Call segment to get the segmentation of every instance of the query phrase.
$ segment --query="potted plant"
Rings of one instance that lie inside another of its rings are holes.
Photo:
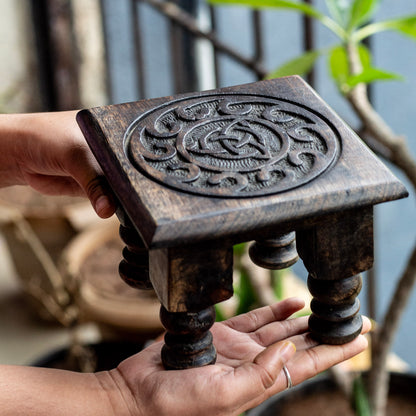
[[[360,134],[367,145],[401,170],[416,191],[416,160],[409,150],[405,138],[396,134],[382,117],[374,109],[369,99],[367,85],[376,81],[398,79],[399,75],[373,67],[370,50],[364,44],[370,37],[384,31],[393,31],[416,40],[416,14],[382,21],[374,21],[376,8],[380,5],[381,0],[326,0],[328,14],[324,14],[308,1],[270,0],[212,0],[211,3],[243,5],[255,8],[272,8],[289,10],[301,13],[323,25],[332,32],[338,40],[337,44],[324,50],[310,50],[280,67],[268,75],[271,78],[295,74],[305,75],[312,69],[319,58],[325,55],[328,59],[331,77],[341,94],[349,103],[362,124]],[[386,366],[387,357],[397,330],[398,323],[405,309],[416,278],[416,248],[415,246],[405,268],[399,279],[383,321],[377,327],[372,336],[372,365],[366,378],[366,389],[369,400],[369,406],[373,415],[382,416],[385,412],[389,375]]]

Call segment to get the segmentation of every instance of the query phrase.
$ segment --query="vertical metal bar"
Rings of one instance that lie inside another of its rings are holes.
[[[53,79],[53,71],[50,56],[51,56],[50,47],[50,40],[48,26],[47,9],[46,0],[31,0],[31,11],[33,23],[35,39],[35,43],[37,55],[38,75],[42,106],[44,110],[49,111],[56,109],[56,97]]]
[[[262,65],[264,60],[263,36],[262,31],[262,18],[260,10],[254,10],[251,12],[251,16],[253,28],[254,46],[254,50],[253,59]],[[259,80],[262,78],[259,74],[255,74]]]
[[[171,27],[170,31],[171,35],[172,59],[172,63],[174,72],[174,81],[175,93],[193,91],[198,89],[198,80],[196,72],[195,57],[195,36],[191,33],[171,20]],[[175,0],[175,1],[179,7],[191,15],[195,15],[197,10],[197,5],[195,1],[191,0]]]
[[[214,69],[216,84],[216,88],[218,88],[221,84],[221,77],[219,67],[219,57],[217,48],[213,47],[214,53]],[[218,29],[217,19],[216,14],[216,10],[214,6],[209,6],[210,19],[211,23],[211,27],[212,33],[216,33]]]
[[[179,33],[178,35],[179,28],[174,21],[170,20],[169,29],[169,35],[171,54],[171,62],[173,82],[174,92],[176,93],[181,90],[181,78],[180,73],[181,71],[179,61],[179,56],[181,53],[181,49],[179,46]]]
[[[73,33],[71,1],[63,0],[47,0],[48,25],[52,65],[56,96],[56,109],[61,110],[76,109],[80,107],[80,98],[78,72],[78,66],[76,61],[75,44]]]
[[[371,54],[372,47],[373,45],[372,39],[371,37],[368,37],[364,39],[363,43],[369,50]],[[368,84],[367,85],[367,91],[370,102],[373,100],[374,89],[372,84],[370,83]]]
[[[303,21],[303,48],[305,52],[313,50],[315,46],[315,43],[313,27],[313,19],[306,15],[303,15],[302,19]],[[314,87],[316,78],[314,68],[306,76],[308,83]],[[309,5],[313,5],[313,0],[304,0],[304,4],[305,3]]]
[[[76,60],[74,40],[72,29],[72,13],[70,1],[62,0],[46,0],[44,1],[32,1],[32,10],[35,27],[38,28],[36,34],[36,45],[38,50],[41,85],[41,88],[44,92],[45,104],[48,110],[63,110],[79,108],[80,104],[80,98],[78,76],[78,68]]]
[[[111,102],[113,95],[113,89],[111,79],[109,60],[109,56],[108,51],[110,46],[108,36],[106,32],[106,19],[104,11],[104,0],[100,0],[100,8],[102,27],[104,47],[105,72],[105,77],[106,89]]]
[[[138,0],[131,0],[131,10],[132,24],[134,44],[135,57],[136,61],[136,68],[138,91],[138,97],[143,98],[147,97],[146,85],[145,80],[145,74],[143,52],[142,39],[140,27],[139,22],[140,17]]]

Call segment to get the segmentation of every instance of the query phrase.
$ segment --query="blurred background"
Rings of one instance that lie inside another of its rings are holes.
[[[212,7],[204,1],[180,0],[172,2],[148,0],[0,0],[0,113],[51,111],[84,108],[251,82],[262,78],[281,64],[307,50],[331,45],[334,40],[328,31],[296,13],[270,10],[260,12],[238,7]],[[153,299],[140,300],[149,303],[148,311],[137,311],[137,295],[129,292],[117,281],[117,264],[121,257],[121,246],[117,239],[117,220],[98,220],[84,201],[47,199],[12,188],[0,194],[2,234],[0,264],[0,363],[29,364],[56,348],[74,343],[74,337],[81,342],[96,342],[105,333],[144,334],[140,342],[149,334],[157,334],[162,328],[148,317],[157,314]],[[376,257],[374,286],[368,291],[369,278],[365,278],[361,297],[363,312],[381,319],[395,284],[409,256],[415,237],[416,223],[415,196],[376,207]],[[416,154],[416,125],[415,108],[416,86],[416,43],[391,33],[383,33],[374,37],[369,46],[373,53],[375,65],[403,75],[403,80],[377,83],[371,86],[371,98],[375,107],[395,131],[408,137],[412,152]],[[330,106],[355,129],[359,129],[359,122],[328,76],[327,63],[322,59],[307,79]],[[416,370],[416,293],[413,293],[394,345],[394,351],[412,370]],[[416,3],[411,0],[383,0],[377,16],[382,19],[416,13]],[[92,242],[106,242],[104,260],[87,256],[100,252]],[[292,269],[300,279],[306,280],[307,274],[300,263]],[[144,325],[139,330],[131,321],[142,312]],[[83,298],[74,306],[72,297],[75,292]],[[312,3],[324,10],[324,0],[316,0]],[[105,273],[115,278],[104,284],[102,277]],[[395,168],[390,167],[406,185],[406,179]],[[126,314],[115,317],[122,308]],[[133,304],[126,307],[126,297]]]

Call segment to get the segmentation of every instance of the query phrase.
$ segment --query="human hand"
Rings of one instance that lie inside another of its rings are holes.
[[[76,122],[76,111],[64,111],[66,112],[0,115],[0,186],[6,186],[18,184],[28,185],[40,192],[47,195],[87,196],[98,215],[103,218],[111,217],[115,210],[115,205],[102,172],[87,144]]]
[[[367,340],[361,335],[348,344],[335,346],[319,345],[308,334],[307,317],[288,319],[292,314],[303,307],[303,301],[292,297],[270,307],[262,308],[214,325],[212,331],[218,355],[216,365],[177,371],[165,371],[161,362],[160,353],[163,342],[155,343],[136,355],[122,362],[118,368],[107,373],[97,373],[102,385],[111,386],[107,388],[113,403],[117,406],[123,403],[125,414],[134,415],[205,416],[238,415],[244,411],[259,404],[271,396],[286,389],[287,380],[282,368],[286,366],[295,385],[363,351],[367,346]],[[369,320],[364,317],[363,334],[370,329]]]

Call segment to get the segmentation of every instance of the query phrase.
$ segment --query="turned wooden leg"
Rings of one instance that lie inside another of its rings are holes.
[[[369,269],[373,262],[373,212],[371,207],[334,214],[325,218],[313,227],[297,232],[297,249],[309,273],[308,286],[313,297],[311,304],[312,315],[309,320],[309,326],[312,336],[320,342],[330,344],[343,344],[349,342],[359,335],[362,325],[362,319],[358,312],[360,305],[357,296],[361,288],[361,277],[359,273]]]
[[[119,210],[117,214],[120,221],[120,235],[126,246],[123,251],[123,259],[119,266],[119,274],[126,283],[137,289],[155,289],[157,295],[162,304],[160,312],[160,319],[167,331],[165,335],[165,344],[162,350],[162,361],[166,369],[182,369],[202,366],[215,363],[216,353],[211,332],[209,330],[215,321],[215,310],[213,305],[232,296],[232,278],[233,256],[232,246],[222,247],[217,244],[212,248],[208,244],[180,248],[147,250],[141,238],[123,211]]]
[[[166,369],[182,369],[215,363],[216,353],[211,334],[209,330],[215,320],[215,311],[213,305],[231,297],[233,292],[232,284],[233,251],[232,246],[225,246],[204,244],[184,247],[151,250],[149,260],[151,281],[162,304],[160,315],[162,324],[166,327],[165,344],[162,351],[162,360]]]
[[[289,233],[282,234],[272,239],[260,240],[254,242],[249,249],[249,254],[252,261],[257,265],[264,268],[275,270],[287,268],[296,263],[299,257],[296,248],[295,239],[296,235],[294,231]]]
[[[216,351],[213,342],[213,337],[209,330],[215,321],[215,310],[213,306],[198,312],[169,312],[162,306],[160,312],[161,321],[167,331],[164,338],[165,344],[162,349],[162,361],[166,369],[181,369],[204,366],[210,364],[214,364],[216,360]]]
[[[121,224],[119,231],[121,239],[127,245],[123,250],[123,259],[119,265],[119,273],[122,279],[130,286],[137,289],[149,290],[153,289],[149,274],[149,254],[140,236],[124,212],[119,207],[117,214],[119,220]]]

